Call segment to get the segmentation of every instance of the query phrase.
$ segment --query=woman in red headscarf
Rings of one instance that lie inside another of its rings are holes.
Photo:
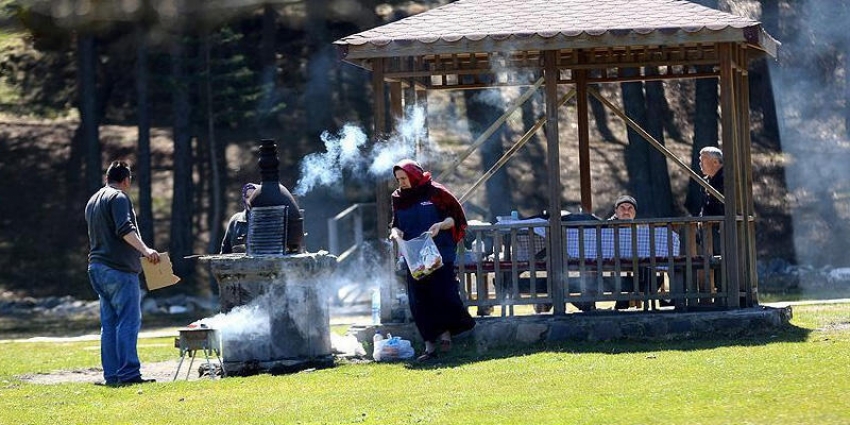
[[[425,353],[417,359],[425,362],[437,357],[437,346],[443,353],[451,349],[451,336],[472,329],[475,323],[460,299],[454,268],[457,242],[462,240],[467,224],[463,209],[456,197],[443,186],[431,180],[431,175],[414,161],[407,159],[401,161],[392,168],[399,187],[392,195],[393,216],[391,226],[390,239],[411,240],[427,231],[431,234],[443,260],[443,266],[418,281],[407,271],[407,285],[411,312],[418,329],[425,342]]]

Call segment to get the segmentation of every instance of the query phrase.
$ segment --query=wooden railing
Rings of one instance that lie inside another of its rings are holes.
[[[337,256],[338,263],[344,261],[364,245],[364,214],[374,214],[375,208],[375,203],[358,203],[352,205],[332,218],[328,219],[328,249],[330,253]]]
[[[601,221],[561,222],[565,251],[560,255],[547,255],[549,223],[543,220],[468,226],[468,242],[459,247],[459,255],[455,266],[461,279],[461,294],[467,305],[477,307],[479,315],[489,314],[497,306],[501,315],[514,315],[516,306],[531,305],[537,313],[548,311],[559,292],[565,302],[574,306],[570,311],[588,311],[600,308],[640,308],[644,310],[667,308],[682,310],[723,306],[727,299],[726,289],[721,278],[723,263],[718,241],[723,217],[647,219],[627,221]],[[546,277],[552,261],[563,261],[565,273],[562,282],[551,281]]]

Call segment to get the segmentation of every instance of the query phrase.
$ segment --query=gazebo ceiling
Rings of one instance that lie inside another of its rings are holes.
[[[656,48],[670,46],[712,45],[724,42],[742,43],[775,56],[778,42],[765,32],[758,21],[709,8],[683,0],[460,0],[432,10],[337,40],[335,44],[346,61],[369,68],[370,59],[464,54],[468,53],[592,49],[631,48]]]

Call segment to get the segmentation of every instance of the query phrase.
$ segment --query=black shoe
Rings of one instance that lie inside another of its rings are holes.
[[[155,383],[157,381],[154,379],[145,379],[140,376],[133,379],[126,381],[121,381],[115,384],[111,385],[112,386],[120,387],[125,386],[135,385],[136,384]]]

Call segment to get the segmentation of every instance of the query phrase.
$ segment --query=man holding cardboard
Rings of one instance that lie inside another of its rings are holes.
[[[138,233],[136,217],[131,200],[127,194],[132,180],[130,168],[125,162],[113,161],[106,173],[107,184],[90,198],[85,209],[90,247],[88,273],[92,287],[99,296],[101,327],[101,358],[105,385],[116,386],[153,382],[153,379],[142,379],[140,371],[140,362],[137,351],[137,341],[141,323],[141,293],[138,275],[142,270],[140,254],[153,264],[159,263],[160,255],[142,241]]]

